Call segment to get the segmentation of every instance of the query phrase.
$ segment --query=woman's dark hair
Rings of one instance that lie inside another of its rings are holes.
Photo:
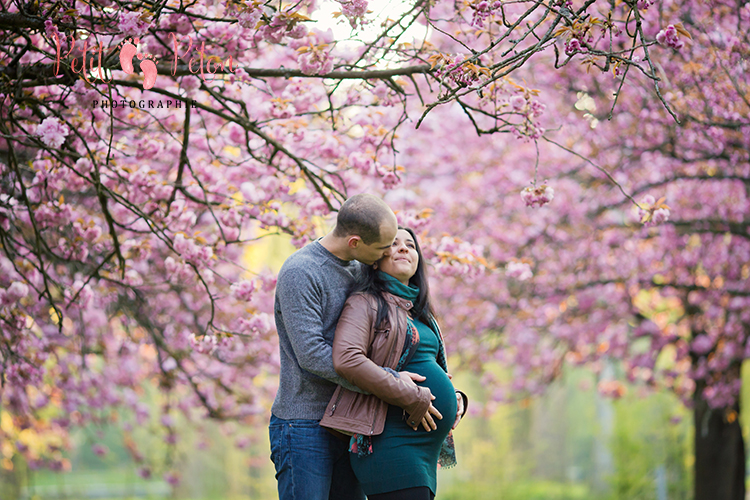
[[[427,278],[425,261],[416,235],[412,229],[398,225],[398,229],[407,231],[413,239],[419,258],[416,273],[409,279],[409,284],[419,288],[419,293],[412,309],[412,316],[432,328],[431,320],[435,315],[430,300],[428,279]],[[363,281],[356,291],[372,294],[376,297],[378,305],[377,309],[376,324],[379,328],[387,317],[388,307],[384,294],[387,290],[385,281],[381,279],[378,272],[371,266],[364,266],[363,270],[364,276]]]

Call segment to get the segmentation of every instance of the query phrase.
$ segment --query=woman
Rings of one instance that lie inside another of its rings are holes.
[[[411,229],[399,228],[395,241],[384,257],[366,270],[366,279],[361,289],[347,300],[338,323],[333,346],[333,365],[339,374],[370,394],[362,394],[337,387],[320,425],[352,435],[350,457],[353,469],[364,491],[370,500],[430,500],[435,497],[437,465],[448,466],[456,464],[451,433],[466,410],[466,396],[454,390],[447,371],[443,341],[431,307],[425,266],[416,236]],[[411,378],[421,381],[416,385]]]

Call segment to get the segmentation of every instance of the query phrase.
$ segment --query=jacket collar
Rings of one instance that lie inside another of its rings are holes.
[[[385,292],[384,294],[386,301],[394,305],[403,309],[408,310],[412,309],[414,305],[412,301],[403,298],[395,295],[388,292]]]

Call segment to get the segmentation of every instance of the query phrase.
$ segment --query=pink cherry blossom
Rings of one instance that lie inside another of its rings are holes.
[[[518,111],[519,112],[523,110],[526,106],[527,102],[523,96],[519,95],[515,95],[510,98],[510,104],[514,111]]]
[[[515,261],[510,261],[506,266],[506,274],[509,278],[513,278],[519,281],[524,281],[530,279],[533,275],[530,265],[528,263]]]
[[[315,46],[304,52],[300,53],[298,60],[301,71],[307,75],[326,74],[331,72],[333,68],[333,62],[328,51],[326,49],[326,45]]]
[[[363,22],[364,17],[367,12],[368,4],[368,0],[337,0],[341,6],[342,12],[349,21],[352,28],[355,29]]]
[[[64,142],[70,131],[68,126],[55,117],[48,117],[43,120],[36,130],[36,135],[40,137],[42,142],[49,147],[54,148],[59,148]]]
[[[706,354],[712,349],[714,344],[712,340],[706,335],[698,335],[693,341],[691,345],[692,350],[697,354],[701,355]]]
[[[653,224],[660,224],[667,221],[669,219],[670,211],[667,209],[662,208],[655,210],[651,220],[652,220]]]
[[[669,25],[668,27],[660,31],[656,36],[656,38],[659,44],[678,50],[684,46],[684,42],[680,40],[678,36],[677,31],[674,25]]]
[[[526,187],[521,192],[521,196],[527,206],[533,207],[538,206],[540,207],[551,202],[554,197],[554,192],[553,188],[545,184],[543,184],[537,187]]]
[[[6,291],[6,299],[10,302],[15,302],[27,296],[29,292],[29,288],[27,284],[22,282],[15,281],[10,285]]]
[[[233,284],[231,288],[233,294],[238,300],[247,301],[251,300],[253,294],[256,288],[256,285],[254,281],[246,280],[242,280],[237,283]]]
[[[121,11],[119,15],[119,24],[118,26],[120,31],[124,36],[139,37],[145,35],[148,31],[151,25],[151,23],[145,19],[143,12],[131,11]]]
[[[491,1],[489,0],[476,0],[468,5],[473,11],[472,19],[470,24],[478,28],[484,27],[484,23],[487,18],[494,13],[495,10],[499,9],[502,4],[500,1],[496,0]]]
[[[565,47],[565,53],[568,55],[572,55],[583,50],[580,40],[576,38],[573,38],[566,42]]]
[[[257,4],[251,4],[240,9],[239,13],[237,15],[239,25],[246,29],[255,29],[262,16],[262,10]]]

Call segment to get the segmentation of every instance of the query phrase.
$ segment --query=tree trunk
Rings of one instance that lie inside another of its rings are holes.
[[[695,406],[694,413],[695,423],[695,493],[694,500],[745,500],[745,458],[744,445],[739,418],[740,406],[738,402],[730,408],[718,409],[711,409],[702,395],[705,384],[700,380],[696,385],[694,398]]]

